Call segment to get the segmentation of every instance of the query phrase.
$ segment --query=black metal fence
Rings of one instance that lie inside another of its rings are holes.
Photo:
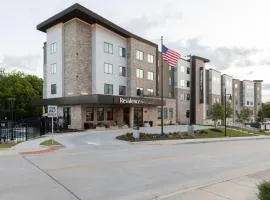
[[[42,129],[41,123],[38,122],[38,121],[35,123],[15,123],[3,121],[1,122],[0,123],[0,142],[20,142],[35,138],[39,137],[45,133]]]

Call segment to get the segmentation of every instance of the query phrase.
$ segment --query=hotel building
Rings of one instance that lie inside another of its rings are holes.
[[[46,34],[46,41],[43,46],[44,57],[43,92],[43,99],[36,101],[36,104],[43,105],[45,114],[47,105],[58,105],[58,116],[64,118],[65,126],[72,129],[84,129],[100,127],[132,127],[136,124],[142,125],[159,125],[161,121],[161,103],[164,105],[164,124],[205,124],[208,119],[207,111],[214,102],[221,102],[223,88],[227,87],[227,93],[234,93],[234,83],[231,77],[211,69],[206,70],[205,65],[209,60],[198,56],[180,57],[176,67],[171,67],[163,61],[163,87],[164,101],[161,102],[161,54],[158,49],[158,45],[132,33],[78,4],[74,4],[70,7],[39,24],[36,28]],[[261,81],[249,82],[243,81],[243,85],[239,83],[239,92],[242,96],[240,101],[246,106],[257,105],[253,112],[258,111],[261,100]],[[254,86],[259,89],[254,92]],[[259,96],[254,99],[254,94]]]

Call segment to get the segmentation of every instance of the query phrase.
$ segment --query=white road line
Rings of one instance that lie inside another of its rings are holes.
[[[100,146],[100,144],[99,143],[91,142],[87,142],[87,144],[96,146]]]

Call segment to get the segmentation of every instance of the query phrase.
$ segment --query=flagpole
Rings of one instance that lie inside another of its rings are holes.
[[[163,36],[161,36],[161,135],[165,134],[164,133],[163,129],[164,127],[163,128],[164,124],[164,119],[163,121],[164,116],[163,101],[163,54],[162,56],[163,52],[162,50],[163,46]]]

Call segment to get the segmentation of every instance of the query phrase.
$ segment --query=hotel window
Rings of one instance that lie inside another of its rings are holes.
[[[190,93],[186,93],[185,98],[185,100],[190,100]]]
[[[158,119],[161,119],[161,108],[158,108]]]
[[[138,50],[136,50],[136,59],[139,60],[143,60],[144,58],[144,53],[142,51]]]
[[[148,72],[147,76],[148,80],[154,80],[154,73],[152,72]]]
[[[113,54],[113,44],[112,44],[105,42],[104,43],[104,52],[106,53]]]
[[[247,101],[247,105],[249,105],[249,101]]]
[[[235,104],[238,105],[238,100],[237,101],[236,99]]]
[[[56,53],[57,47],[56,46],[56,42],[52,43],[50,46],[50,50],[51,54],[52,54]]]
[[[190,67],[187,67],[187,72],[185,73],[190,74]]]
[[[235,88],[238,88],[238,86],[239,85],[235,84]]]
[[[143,93],[144,89],[142,88],[136,88],[136,92],[137,96],[142,96],[144,92]]]
[[[104,108],[97,108],[97,121],[104,121]]]
[[[169,71],[173,70],[172,69],[171,65],[170,67],[169,65]]]
[[[141,69],[136,69],[136,77],[139,78],[143,78],[143,70]]]
[[[190,111],[188,109],[186,112],[186,118],[189,118],[190,116]]]
[[[183,87],[185,86],[185,81],[184,80],[180,80],[180,86]]]
[[[166,108],[164,108],[164,114],[163,112],[164,117],[162,118],[167,119],[168,119],[168,109]]]
[[[51,64],[50,73],[52,74],[56,74],[56,63],[52,63],[54,64]]]
[[[147,57],[148,59],[148,63],[154,63],[154,56],[150,54],[149,53]]]
[[[104,72],[108,74],[113,74],[113,65],[108,63],[104,63]]]
[[[186,87],[190,87],[190,81],[187,81]]]
[[[86,110],[86,121],[94,121],[94,108],[92,107],[87,107]]]
[[[51,94],[56,94],[57,92],[57,88],[56,84],[51,84]]]
[[[119,95],[126,95],[126,86],[121,86],[120,84],[119,89]]]
[[[180,100],[185,100],[185,95],[184,94],[180,94]]]
[[[172,120],[173,118],[173,108],[169,108],[169,119]]]
[[[168,80],[169,81],[169,85],[172,85],[172,80],[170,76]]]
[[[104,84],[104,94],[111,94],[112,96],[113,92],[113,85],[111,84]]]
[[[126,48],[120,47],[119,48],[119,56],[122,57],[126,57]]]
[[[185,67],[182,65],[181,64],[180,71],[183,72],[185,71]]]
[[[125,77],[126,77],[126,67],[120,66],[119,69],[119,75]]]
[[[148,94],[149,96],[153,96],[154,94],[154,90],[152,89],[147,89]]]
[[[106,110],[107,116],[107,120],[113,120],[113,108],[107,108],[107,112]]]

